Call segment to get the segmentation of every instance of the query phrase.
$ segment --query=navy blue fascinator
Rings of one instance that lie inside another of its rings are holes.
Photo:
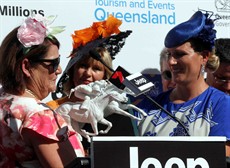
[[[165,47],[170,48],[172,48],[180,45],[184,43],[188,40],[192,38],[200,40],[208,49],[210,51],[213,49],[216,36],[216,31],[214,28],[214,21],[220,18],[219,16],[215,16],[215,19],[211,19],[212,15],[213,17],[213,12],[205,11],[203,14],[203,12],[199,10],[200,11],[195,12],[191,18],[187,21],[180,24],[171,29],[166,36],[164,41]]]

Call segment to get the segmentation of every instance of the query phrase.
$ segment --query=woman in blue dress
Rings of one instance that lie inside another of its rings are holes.
[[[211,19],[214,15],[206,11],[197,11],[189,20],[178,25],[169,31],[165,38],[165,46],[169,52],[168,63],[172,74],[173,79],[176,84],[175,88],[161,94],[157,96],[154,100],[147,96],[138,106],[147,112],[148,116],[138,124],[139,134],[145,136],[225,136],[228,142],[230,139],[230,96],[212,87],[208,86],[204,79],[204,74],[205,68],[213,69],[214,70],[218,68],[218,61],[212,61],[219,59],[214,59],[214,41],[216,37],[216,32],[214,29],[214,21],[218,18]],[[227,141],[226,146],[226,156],[230,156],[230,148]],[[158,105],[162,106],[164,108],[160,108]]]

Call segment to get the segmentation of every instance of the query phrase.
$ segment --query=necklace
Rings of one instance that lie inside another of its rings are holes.
[[[38,99],[38,98],[31,90],[27,89],[25,89],[26,92],[35,98]]]

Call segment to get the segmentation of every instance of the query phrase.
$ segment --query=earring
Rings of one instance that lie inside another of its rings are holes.
[[[205,72],[205,65],[203,63],[201,66],[201,74],[204,74]]]

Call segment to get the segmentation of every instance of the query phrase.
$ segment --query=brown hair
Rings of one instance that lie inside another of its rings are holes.
[[[26,58],[30,59],[33,58],[39,59],[40,58],[44,58],[49,48],[52,44],[56,45],[59,49],[60,45],[59,41],[53,36],[50,36],[45,38],[43,43],[39,45],[35,45],[29,48],[25,48],[19,41],[17,37],[17,32],[19,27],[17,27],[14,29],[6,36],[2,42],[0,49],[0,64],[1,62],[0,71],[0,82],[5,92],[17,95],[19,95],[23,93],[26,86],[24,73],[22,72],[21,65],[23,59]]]
[[[209,46],[205,45],[201,40],[195,38],[191,38],[193,39],[187,40],[192,43],[191,44],[194,49],[194,51],[198,52],[207,51],[209,52],[208,60],[206,64],[206,68],[210,70],[212,71],[210,72],[214,72],[218,69],[220,62],[219,57],[215,55],[215,48],[212,49],[212,51],[209,50]]]

